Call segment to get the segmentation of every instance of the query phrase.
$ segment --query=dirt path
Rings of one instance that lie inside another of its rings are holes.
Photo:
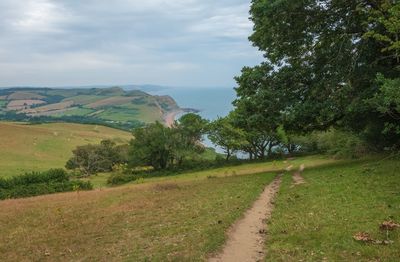
[[[281,175],[265,188],[263,192],[250,209],[246,211],[244,217],[236,222],[228,231],[228,239],[222,251],[216,256],[208,260],[211,262],[232,262],[236,261],[240,262],[255,261],[260,261],[264,258],[266,225],[266,220],[270,218],[273,208],[273,200],[277,192],[278,192],[281,181]]]
[[[299,169],[299,170],[294,173],[292,177],[293,179],[293,183],[292,187],[296,186],[297,185],[304,184],[305,182],[304,178],[301,175],[301,174],[304,170],[306,165],[302,164]]]

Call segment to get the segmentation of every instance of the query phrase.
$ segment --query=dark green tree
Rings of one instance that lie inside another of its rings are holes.
[[[204,119],[200,116],[196,114],[190,113],[184,115],[177,121],[173,127],[173,132],[174,147],[174,152],[177,164],[180,165],[182,164],[185,158],[194,158],[200,153],[204,152],[204,147],[201,142],[203,139],[203,135],[205,134],[208,121]]]
[[[114,141],[108,140],[104,140],[98,145],[91,145],[78,146],[73,152],[73,156],[67,161],[66,166],[67,169],[78,169],[85,175],[90,175],[95,174],[101,172],[107,172],[112,171],[114,165],[122,162],[121,156],[116,145]]]
[[[398,1],[383,0],[379,1],[359,0],[355,1],[315,0],[298,1],[284,0],[253,0],[250,13],[254,26],[254,32],[249,39],[265,54],[266,61],[263,65],[251,69],[245,68],[239,80],[238,101],[260,96],[269,99],[273,93],[274,99],[261,105],[264,109],[264,114],[268,115],[271,108],[279,108],[279,113],[274,112],[281,120],[285,130],[292,132],[306,132],[319,129],[323,130],[333,126],[354,131],[371,143],[381,148],[400,141],[385,126],[394,124],[398,121],[371,108],[370,100],[378,94],[380,89],[376,82],[376,74],[381,73],[385,78],[394,79],[399,77],[399,60],[396,53],[398,31],[393,25],[397,24],[397,12]],[[250,75],[251,81],[244,80]]]
[[[239,150],[243,148],[246,143],[245,137],[245,133],[240,129],[234,126],[231,118],[228,116],[224,118],[219,118],[216,120],[211,122],[208,127],[208,136],[211,141],[216,145],[220,146],[224,151],[226,155],[226,160],[229,160],[234,153]]]
[[[142,166],[146,165],[154,167],[154,169],[164,169],[170,166],[174,159],[174,148],[173,133],[172,129],[165,126],[159,122],[156,122],[145,127],[136,129],[133,132],[134,139],[131,140],[130,160],[130,164],[134,166]]]
[[[245,138],[247,142],[242,150],[247,152],[251,159],[256,158],[263,159],[266,155],[270,155],[273,147],[279,144],[277,132],[277,128],[281,125],[285,117],[284,110],[289,99],[284,92],[275,82],[272,69],[268,64],[264,63],[259,66],[251,68],[245,67],[242,71],[242,75],[235,78],[238,84],[236,90],[238,98],[234,101],[235,109],[231,114],[231,118],[235,126],[245,131]]]

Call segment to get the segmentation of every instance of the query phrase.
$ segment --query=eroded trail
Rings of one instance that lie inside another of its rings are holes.
[[[299,170],[294,173],[292,177],[293,179],[293,183],[292,187],[293,187],[297,185],[304,184],[305,182],[304,178],[301,176],[303,175],[301,175],[305,168],[305,166],[306,165],[302,164],[299,169]]]
[[[273,208],[273,200],[280,187],[281,179],[281,174],[274,181],[265,188],[263,192],[250,209],[246,211],[244,217],[236,222],[228,231],[228,239],[222,251],[216,256],[208,260],[210,261],[227,262],[237,261],[239,262],[254,261],[259,261],[264,258],[265,246],[266,221],[270,218]]]

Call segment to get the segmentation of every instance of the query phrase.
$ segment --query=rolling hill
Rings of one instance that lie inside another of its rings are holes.
[[[35,120],[41,122],[55,122],[59,121],[102,124],[122,128],[128,129],[156,121],[163,121],[172,112],[181,110],[174,99],[168,96],[153,96],[142,91],[138,90],[134,90],[126,91],[119,87],[112,87],[110,88],[82,88],[66,89],[44,88],[12,88],[0,90],[0,119],[4,120],[19,121],[21,120],[26,121]]]
[[[131,138],[131,133],[98,125],[87,125],[68,123],[57,123],[34,125],[20,123],[4,122],[0,122],[0,177],[6,177],[23,174],[25,172],[46,170],[50,168],[62,168],[72,154],[72,150],[79,145],[92,144],[97,143],[104,139],[111,139],[121,143],[128,142]]]

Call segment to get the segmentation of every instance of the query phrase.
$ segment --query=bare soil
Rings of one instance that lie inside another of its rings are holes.
[[[270,217],[274,206],[273,204],[273,200],[280,187],[281,179],[281,174],[272,183],[265,187],[264,191],[249,210],[247,210],[243,218],[237,221],[228,231],[228,239],[222,251],[208,260],[212,262],[228,262],[236,261],[240,262],[253,261],[260,261],[265,257],[265,253],[266,222]]]
[[[301,176],[301,174],[304,170],[306,165],[302,164],[299,169],[299,170],[294,173],[292,177],[293,179],[293,183],[292,187],[296,186],[297,185],[303,184],[305,183],[305,179]]]

